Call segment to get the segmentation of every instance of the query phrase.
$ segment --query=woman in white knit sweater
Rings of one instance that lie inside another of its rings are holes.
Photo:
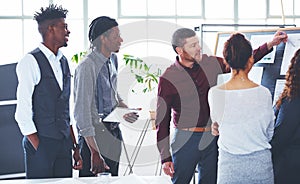
[[[271,146],[269,142],[273,136],[274,120],[271,95],[268,89],[249,80],[248,74],[252,67],[254,61],[252,53],[252,48],[250,43],[241,33],[236,33],[231,36],[224,45],[224,49],[223,53],[224,57],[232,69],[232,75],[229,81],[223,84],[210,89],[208,98],[210,107],[212,122],[218,122],[219,126],[219,135],[218,144],[219,148],[218,169],[218,184],[270,184],[274,183],[273,169],[270,150]]]

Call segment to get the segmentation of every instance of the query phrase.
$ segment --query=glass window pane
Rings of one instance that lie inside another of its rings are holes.
[[[270,6],[269,11],[271,16],[278,15],[282,15],[281,2],[281,0],[269,0],[269,4]]]
[[[275,18],[271,18],[267,19],[267,22],[265,23],[270,24],[282,24],[282,19],[280,18],[281,19]]]
[[[300,1],[298,0],[294,0],[294,9],[295,13],[295,15],[300,16],[300,7],[299,9],[300,5]],[[297,7],[299,8],[295,8],[295,7]]]
[[[0,65],[5,64],[14,63],[21,59],[23,55],[22,44],[22,21],[20,20],[0,20],[0,24],[1,30],[0,38],[1,42],[6,44],[0,44],[1,56]]]
[[[69,37],[68,46],[64,48],[62,48],[64,54],[71,63],[71,58],[74,54],[82,51],[86,51],[86,49],[84,43],[84,38],[87,38],[88,36],[89,35],[84,35],[83,24],[83,20],[68,20],[67,22],[69,26],[70,33]]]
[[[36,21],[31,19],[29,20],[24,20],[24,53],[26,53],[36,48],[38,45],[42,40],[40,33],[38,31],[38,26]]]
[[[289,15],[293,15],[293,0],[269,0],[270,6],[270,15],[272,16],[276,15],[278,16],[282,16],[282,6],[280,5],[283,5],[283,9],[284,13],[285,16]],[[283,4],[280,3],[282,2]]]
[[[251,3],[244,1],[239,1],[238,6],[238,14],[239,18],[243,19],[244,18],[266,18],[266,2],[265,2],[261,0],[252,0]],[[259,7],[258,5],[259,3]],[[253,11],[254,10],[256,11]]]
[[[202,14],[202,1],[198,0],[177,0],[177,15],[182,16],[201,16]]]
[[[299,25],[300,25],[300,19],[295,19],[295,20],[294,24]]]
[[[118,5],[116,0],[114,1],[106,1],[104,6],[100,4],[100,7],[99,4],[99,0],[89,0],[88,3],[88,17],[93,19],[99,16],[108,16],[113,18],[117,18],[117,9]],[[125,1],[128,2],[129,0]],[[127,11],[126,8],[125,11]],[[124,2],[123,0],[122,2]],[[133,8],[132,6],[131,8]],[[113,7],[115,8],[112,8]]]
[[[199,26],[204,23],[204,21],[200,19],[178,19],[176,22],[176,24],[180,27],[186,27],[191,29],[195,29],[194,28]]]
[[[220,19],[229,18],[233,18],[234,14],[234,5],[233,0],[206,0],[205,3],[205,14],[206,18],[216,18]]]
[[[293,8],[293,0],[285,0],[283,1],[284,13],[285,16],[290,16],[294,15]]]
[[[261,20],[255,19],[247,19],[245,20],[240,20],[239,23],[242,24],[260,24],[264,25],[266,24],[264,19],[259,19]],[[268,28],[267,26],[261,27],[260,26],[258,27],[250,26],[252,27],[245,26],[247,27],[242,26],[244,27],[239,27],[240,31],[242,28],[242,30],[255,29],[259,29]]]
[[[120,4],[121,11],[120,9],[121,16],[146,16],[147,14],[147,7],[146,0],[128,0],[124,1],[120,0],[121,6]]]
[[[173,0],[150,0],[148,2],[148,15],[153,16],[175,16],[175,1]]]
[[[286,16],[290,16],[294,15],[293,8],[293,1],[295,0],[283,0],[284,14]],[[300,0],[296,0],[298,1]],[[295,7],[297,7],[296,5]]]
[[[63,8],[68,10],[67,19],[73,19],[82,18],[83,16],[83,1],[78,1],[62,0],[53,0],[53,4],[57,4],[58,6],[62,5]]]
[[[33,16],[34,15],[36,11],[40,12],[40,8],[43,7],[45,7],[49,5],[49,0],[41,0],[37,1],[33,0],[23,0],[23,7],[24,15],[31,16]]]
[[[8,1],[0,1],[2,2],[0,8],[0,15],[3,16],[18,16],[22,15],[22,0],[10,0]]]

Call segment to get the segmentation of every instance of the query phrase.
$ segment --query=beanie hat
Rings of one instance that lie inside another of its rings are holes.
[[[89,34],[89,38],[90,42],[92,42],[99,36],[108,30],[116,26],[118,26],[118,22],[117,24],[116,20],[106,16],[101,16],[93,20],[89,26],[90,27]]]

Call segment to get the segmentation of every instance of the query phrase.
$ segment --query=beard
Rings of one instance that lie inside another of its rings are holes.
[[[197,62],[195,58],[194,58],[184,50],[183,51],[183,55],[182,56],[184,57],[182,57],[185,61],[189,62],[193,62],[193,63]]]

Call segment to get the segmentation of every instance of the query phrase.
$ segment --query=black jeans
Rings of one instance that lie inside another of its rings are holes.
[[[26,136],[23,139],[23,144],[25,160],[26,179],[47,178],[55,178],[68,177],[72,177],[72,154],[71,150],[72,146],[72,141],[70,137],[66,139],[56,139],[40,136],[39,137],[39,145],[36,151]]]
[[[107,123],[106,122],[104,126],[102,123],[100,124],[95,125],[95,131],[96,135],[95,138],[102,157],[103,157],[106,163],[110,168],[107,172],[110,172],[112,176],[118,176],[119,166],[120,157],[122,149],[121,145],[122,137],[121,131],[118,125],[116,126],[112,129],[113,126]],[[81,177],[96,176],[90,171],[91,169],[91,154],[89,149],[85,141],[84,137],[80,136],[79,137],[79,141],[80,151],[83,161],[83,166],[82,170],[79,171],[79,177]]]

